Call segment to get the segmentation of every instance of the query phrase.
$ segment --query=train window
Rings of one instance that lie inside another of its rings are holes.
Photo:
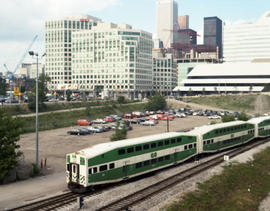
[[[193,148],[193,145],[191,144],[187,147],[189,147],[189,149]]]
[[[178,143],[182,141],[182,138],[177,138],[177,141]]]
[[[165,158],[165,160],[169,160],[170,159],[170,155],[166,155]]]
[[[176,139],[171,139],[171,144],[172,144],[176,143]]]
[[[184,150],[187,150],[187,145],[185,145],[184,148]]]
[[[149,144],[146,144],[143,146],[144,150],[150,149],[149,148]]]
[[[165,145],[168,145],[169,144],[169,140],[165,140]]]
[[[99,167],[99,171],[101,172],[102,171],[106,171],[107,169],[107,165],[103,165]]]
[[[156,143],[152,143],[151,146],[151,148],[156,148]]]
[[[128,148],[127,149],[127,153],[131,153],[134,152],[134,148],[132,147]]]
[[[88,170],[88,174],[92,174],[92,169],[91,168]]]
[[[207,140],[207,144],[210,144],[210,140]]]
[[[142,146],[136,146],[135,149],[137,151],[141,151],[142,150]]]
[[[70,171],[70,164],[67,164],[67,171]]]
[[[161,142],[158,142],[158,146],[163,146],[163,141],[159,141]]]
[[[215,140],[211,139],[211,143],[215,142],[213,141]]]
[[[196,148],[196,143],[193,144],[194,148]]]
[[[136,163],[136,168],[138,168],[142,167],[142,162],[138,162],[140,163]]]
[[[187,138],[190,140],[193,138],[190,136]]]
[[[157,163],[157,159],[156,158],[151,160],[151,164],[153,164]]]
[[[110,163],[109,165],[109,169],[111,169],[115,168],[115,164],[114,163]]]
[[[103,158],[106,156],[103,154],[100,156]]]
[[[150,161],[148,160],[146,161],[144,161],[144,166],[146,166],[150,164]]]
[[[120,149],[119,151],[118,149],[118,154],[121,155],[125,154],[125,149]]]
[[[203,141],[203,145],[207,144],[206,143],[206,141]]]
[[[97,167],[94,167],[93,169],[93,173],[97,173]]]
[[[73,166],[73,173],[77,172],[76,171],[76,166]]]
[[[164,159],[164,157],[159,157],[158,160],[160,162],[162,162]]]

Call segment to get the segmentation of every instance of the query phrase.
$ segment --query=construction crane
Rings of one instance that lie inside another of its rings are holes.
[[[19,67],[22,63],[29,51],[32,47],[38,36],[37,34],[33,39],[28,47],[25,51],[23,55],[17,64],[14,70],[12,71],[10,71],[6,64],[3,64],[3,65],[7,72],[8,80],[9,78],[10,90],[10,97],[12,98],[11,94],[12,90],[12,84],[14,87],[14,77],[15,79],[14,75]]]
[[[189,51],[191,51],[193,46],[192,41],[193,41],[193,37],[196,36],[200,36],[200,35],[196,33],[196,32],[192,30],[193,31],[189,30],[188,31],[174,30],[168,30],[164,29],[164,31],[169,31],[174,33],[185,34],[189,35],[189,46],[187,44],[176,43],[172,43],[172,48],[179,50],[180,50],[180,49],[185,51],[188,47],[189,47]]]

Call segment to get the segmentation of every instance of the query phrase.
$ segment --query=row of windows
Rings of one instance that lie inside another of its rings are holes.
[[[256,131],[253,130],[250,130],[249,129],[248,134],[252,134]]]
[[[225,140],[221,143],[226,144],[233,143],[234,142],[242,140],[241,139],[241,137],[237,137],[232,139],[226,140]]]
[[[170,155],[166,155],[166,156],[153,159],[144,161],[145,162],[140,162],[135,164],[136,169],[137,168],[140,168],[144,166],[149,166],[151,164],[156,164],[157,162],[161,162],[165,160],[170,160],[171,155],[170,157]]]
[[[140,151],[144,150],[153,149],[157,147],[162,147],[164,145],[175,144],[176,142],[179,143],[183,140],[181,138],[177,138],[175,139],[168,140],[156,142],[149,144],[139,145],[134,147],[130,147],[126,149],[119,149],[118,151],[118,155],[123,155],[127,153],[131,153]]]
[[[235,126],[233,127],[220,129],[215,131],[216,134],[223,133],[236,130],[245,129],[247,128],[247,125],[238,125],[240,126]]]
[[[203,145],[213,144],[214,143],[214,139],[210,139],[212,140],[203,141]]]
[[[115,164],[113,163],[108,164],[110,165],[105,164],[107,165],[102,165],[98,167],[89,168],[88,171],[89,175],[90,174],[98,173],[98,169],[99,171],[100,172],[113,169],[115,168]]]

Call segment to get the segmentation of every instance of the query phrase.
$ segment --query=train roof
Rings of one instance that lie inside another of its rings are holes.
[[[247,121],[250,123],[257,124],[265,120],[266,120],[270,119],[270,116],[264,116],[260,117],[253,118]]]
[[[193,130],[188,133],[192,134],[202,135],[204,134],[215,129],[226,127],[242,124],[247,122],[241,121],[230,121],[232,122],[220,123],[219,123],[211,125],[206,125],[194,128]]]
[[[114,149],[118,148],[125,147],[136,144],[142,144],[146,142],[149,142],[161,139],[171,138],[177,136],[184,135],[188,136],[189,134],[190,133],[178,132],[171,132],[167,133],[163,133],[149,136],[140,137],[136,138],[128,139],[112,142],[104,143],[95,145],[89,148],[83,149],[75,153],[77,154],[88,157],[94,157],[98,155],[102,154]]]

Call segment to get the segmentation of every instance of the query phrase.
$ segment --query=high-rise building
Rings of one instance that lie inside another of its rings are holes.
[[[48,89],[58,89],[58,87],[69,84],[71,84],[72,78],[71,72],[72,54],[71,50],[72,34],[73,32],[83,30],[89,30],[99,22],[102,20],[91,16],[85,15],[79,15],[77,16],[73,16],[62,19],[56,20],[50,20],[45,22],[45,45],[46,59],[45,66],[46,68],[45,73],[49,76],[51,80],[48,84]]]
[[[168,53],[164,55],[162,53],[156,52],[153,51],[153,89],[154,91],[158,91],[165,95],[166,95],[170,94],[177,85],[177,64],[175,60],[173,59],[173,55]]]
[[[223,28],[222,21],[217,17],[205,17],[204,20],[204,45],[211,47],[215,47],[218,46],[219,50],[219,58],[222,58],[223,54],[222,53],[223,49],[222,48],[222,40]]]
[[[175,30],[179,29],[177,21],[178,15],[178,4],[173,0],[159,0],[157,1],[156,10],[156,28],[157,38],[161,40],[163,43],[163,47],[168,48],[170,48],[172,43],[178,42],[177,41],[178,34],[170,30]]]
[[[260,19],[254,23],[241,23],[230,25],[224,25],[224,41],[223,45],[224,49],[224,62],[246,62],[251,61],[255,59],[259,60],[266,59],[270,59],[270,10],[262,15]]]
[[[185,29],[189,29],[189,16],[187,15],[183,16],[178,16],[178,23],[179,29],[184,30]]]
[[[72,33],[72,84],[78,84],[78,89],[96,94],[106,90],[115,94],[124,94],[131,98],[138,97],[139,93],[150,93],[152,90],[152,51],[153,45],[152,38],[152,34],[142,30],[137,30],[128,25],[123,24],[103,23],[98,23],[98,25],[93,27],[92,30],[85,30]]]

